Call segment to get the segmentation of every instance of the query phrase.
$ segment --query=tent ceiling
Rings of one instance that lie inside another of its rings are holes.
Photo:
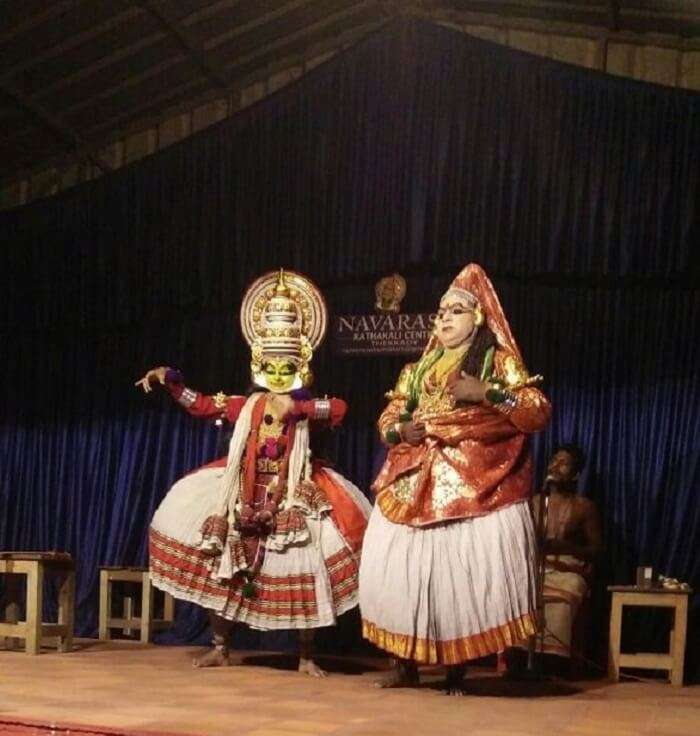
[[[675,0],[597,1],[487,0],[137,0],[5,0],[0,11],[0,159],[3,163],[0,182],[14,181],[24,172],[74,156],[108,169],[98,151],[121,131],[207,97],[224,96],[249,83],[256,73],[274,72],[283,62],[289,66],[371,31],[393,14],[409,11],[425,13],[443,19],[463,14],[570,23],[616,31],[667,33],[682,37],[700,36],[700,11],[696,2]]]

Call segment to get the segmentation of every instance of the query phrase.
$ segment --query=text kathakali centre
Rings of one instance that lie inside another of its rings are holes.
[[[335,352],[341,355],[397,355],[420,354],[433,329],[436,313],[405,313],[403,314],[372,314],[342,315],[337,317],[334,323],[333,344]]]

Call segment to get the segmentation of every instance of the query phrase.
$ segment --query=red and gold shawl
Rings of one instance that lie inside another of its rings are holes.
[[[403,442],[390,448],[385,462],[373,486],[379,507],[386,518],[396,523],[419,526],[483,515],[529,497],[532,485],[532,467],[527,438],[528,433],[541,430],[547,423],[550,413],[550,403],[536,387],[527,384],[527,375],[519,350],[492,285],[485,273],[478,264],[470,264],[459,274],[449,288],[466,290],[478,300],[488,325],[496,337],[498,345],[494,355],[493,374],[516,398],[516,406],[472,405],[439,410],[418,405],[413,417],[426,425],[426,438],[420,446],[413,446]],[[398,422],[407,402],[406,387],[410,383],[414,366],[408,364],[402,372],[390,402],[380,417],[378,424],[382,436]],[[438,346],[434,336],[425,348],[424,356]]]

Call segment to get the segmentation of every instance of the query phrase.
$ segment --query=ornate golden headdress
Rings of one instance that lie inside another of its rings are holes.
[[[317,287],[306,277],[296,272],[281,270],[267,273],[260,277],[249,287],[244,296],[240,313],[242,332],[251,349],[251,371],[254,382],[265,387],[263,367],[267,360],[284,358],[296,365],[298,373],[292,389],[310,385],[313,379],[309,365],[314,351],[324,338],[327,325],[327,309],[324,299]]]
[[[521,360],[521,354],[493,286],[485,272],[478,264],[470,263],[457,275],[441,298],[441,301],[451,295],[464,299],[474,310],[476,327],[486,323],[494,334],[500,347],[505,349]],[[437,347],[439,342],[434,332],[424,349],[423,356],[427,354]]]
[[[473,307],[477,316],[477,322],[479,311],[483,315],[480,319],[485,322],[494,334],[499,345],[521,360],[520,350],[514,337],[493,285],[481,266],[471,262],[454,278],[443,298],[450,294],[454,294],[466,297]]]
[[[504,383],[509,390],[535,384],[543,380],[541,375],[530,376],[524,365],[521,353],[492,283],[481,266],[471,262],[455,277],[442,298],[452,295],[465,299],[475,311],[475,322],[478,326],[485,323],[493,333],[499,347],[509,354],[503,361]],[[433,333],[423,353],[424,357],[438,346],[437,336]]]

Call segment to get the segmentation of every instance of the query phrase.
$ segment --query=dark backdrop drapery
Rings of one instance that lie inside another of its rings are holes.
[[[638,563],[700,585],[698,504],[700,313],[697,258],[700,139],[700,97],[687,92],[613,78],[513,51],[417,20],[398,20],[268,100],[151,158],[62,195],[1,215],[4,261],[2,280],[3,379],[0,390],[0,549],[65,548],[79,559],[78,631],[95,633],[97,565],[145,563],[147,521],[172,481],[215,454],[216,430],[185,417],[162,396],[145,398],[132,384],[151,365],[165,363],[183,368],[190,384],[207,391],[244,389],[249,359],[236,318],[243,289],[259,273],[283,265],[307,273],[323,287],[333,313],[369,311],[375,279],[397,269],[409,278],[405,309],[430,309],[454,274],[469,261],[479,261],[492,275],[531,370],[545,374],[555,413],[550,428],[533,442],[539,467],[555,441],[577,439],[591,456],[584,487],[603,509],[607,549],[599,580],[629,583]],[[330,440],[338,466],[365,489],[381,452],[372,425],[401,364],[399,359],[334,359],[328,343],[316,359],[317,390],[346,397],[352,406],[347,422]],[[192,638],[202,621],[183,607],[176,635]],[[645,638],[663,638],[658,622],[649,619],[642,629]]]

